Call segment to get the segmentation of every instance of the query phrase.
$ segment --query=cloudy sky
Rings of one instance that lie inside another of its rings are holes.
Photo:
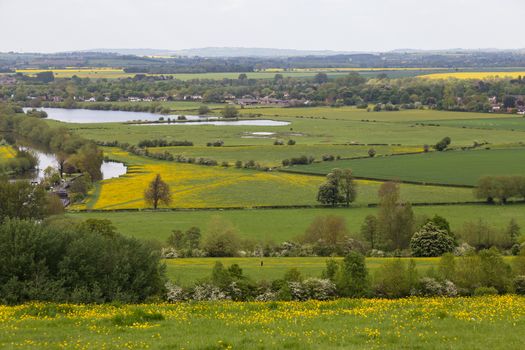
[[[525,48],[524,21],[520,18],[525,12],[525,0],[363,0],[0,0],[0,51],[28,51],[51,52],[98,48],[139,48],[176,49],[204,47],[252,47],[362,51],[383,51],[401,48],[428,49],[460,48]]]

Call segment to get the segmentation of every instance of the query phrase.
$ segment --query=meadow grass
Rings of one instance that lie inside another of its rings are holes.
[[[463,128],[471,128],[488,129],[495,130],[518,131],[525,131],[525,118],[521,116],[510,116],[506,115],[502,116],[484,119],[468,119],[446,120],[441,120],[427,121],[424,123],[438,123],[443,126],[447,126]]]
[[[210,277],[214,266],[216,262],[221,262],[226,268],[233,264],[238,264],[243,271],[243,274],[255,281],[271,281],[279,278],[283,278],[286,272],[293,268],[297,269],[303,277],[321,277],[323,271],[326,267],[326,261],[332,258],[327,257],[281,257],[243,258],[236,257],[232,258],[192,258],[170,259],[164,261],[167,267],[167,275],[173,283],[184,286],[192,286],[198,281],[204,280]],[[414,258],[417,270],[422,273],[426,272],[429,268],[437,268],[439,262],[439,258]],[[366,257],[366,264],[368,271],[372,276],[383,264],[395,258],[372,258]],[[337,256],[334,260],[339,261],[343,259]],[[408,262],[409,258],[401,258],[403,261]]]
[[[319,174],[326,174],[335,167],[352,169],[355,176],[386,180],[396,180],[459,185],[476,185],[479,178],[486,175],[525,175],[525,163],[519,160],[525,156],[525,148],[509,148],[509,149],[433,152],[411,155],[335,161],[331,162],[314,163],[309,165],[291,167],[287,170]]]
[[[377,214],[377,208],[364,208],[290,209],[234,210],[145,211],[137,212],[89,212],[67,213],[67,217],[78,219],[108,219],[112,221],[118,231],[126,235],[142,239],[154,240],[165,242],[174,229],[186,230],[193,226],[200,227],[204,234],[208,231],[210,220],[215,217],[231,222],[243,238],[280,243],[302,235],[315,218],[321,216],[334,215],[343,217],[352,236],[360,238],[360,228],[366,216]],[[417,218],[431,217],[437,214],[444,217],[449,221],[454,232],[460,232],[465,222],[483,220],[498,229],[504,229],[511,219],[515,219],[521,227],[525,227],[525,205],[481,205],[417,206],[413,208]]]
[[[340,299],[333,301],[282,302],[203,302],[170,304],[116,305],[84,305],[28,304],[17,306],[0,306],[0,348],[40,349],[47,348],[113,349],[291,349],[475,349],[489,348],[497,350],[522,348],[525,329],[525,297],[507,295],[469,298],[411,298],[394,300],[376,299]],[[121,319],[136,320],[134,322],[116,322]]]

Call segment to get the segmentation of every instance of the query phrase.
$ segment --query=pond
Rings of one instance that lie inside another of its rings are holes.
[[[169,116],[146,112],[118,111],[79,109],[49,108],[37,108],[37,110],[45,111],[48,115],[48,119],[70,123],[103,123],[120,122],[143,121],[157,121],[161,118],[165,119],[169,118],[176,119],[178,115],[169,115]],[[198,120],[204,118],[197,116],[184,116],[188,120]],[[33,109],[31,108],[23,108],[24,112]]]
[[[24,149],[29,150],[37,156],[38,162],[36,171],[23,177],[29,179],[32,181],[38,182],[44,178],[44,173],[45,169],[49,167],[58,168],[58,162],[56,156],[53,154],[47,153],[37,150],[33,148],[25,147],[21,147]],[[112,161],[103,161],[101,168],[102,175],[104,180],[115,178],[119,177],[127,173],[127,167],[123,163]]]
[[[169,118],[176,121],[179,115],[162,115],[146,112],[118,111],[79,109],[47,108],[37,108],[37,110],[45,111],[48,115],[48,119],[70,123],[113,123],[136,122],[145,121],[156,122],[160,120],[166,120]],[[282,126],[289,125],[289,122],[259,119],[249,120],[234,120],[230,121],[224,120],[218,120],[218,117],[212,117],[189,115],[184,115],[186,122],[180,121],[173,123],[143,123],[135,125],[197,125],[238,126]],[[24,108],[25,112],[33,108]]]

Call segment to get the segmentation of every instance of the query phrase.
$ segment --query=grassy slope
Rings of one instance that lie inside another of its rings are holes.
[[[47,308],[42,305],[26,305],[14,307],[0,307],[0,313],[5,321],[0,324],[0,347],[31,349],[50,348],[131,349],[140,348],[163,349],[316,349],[485,349],[502,350],[522,348],[525,329],[525,298],[514,296],[491,296],[479,298],[414,298],[397,300],[361,299],[343,299],[325,302],[314,301],[304,302],[239,303],[225,302],[199,303],[181,303],[169,305],[156,305],[152,304],[119,306],[105,305],[90,305],[86,306],[64,305],[56,317],[39,317],[33,315]],[[161,313],[166,320],[117,327],[112,320],[114,316],[131,314],[137,308],[149,313]]]
[[[103,218],[111,220],[119,231],[127,235],[145,239],[154,239],[164,242],[174,229],[186,229],[194,225],[205,231],[211,217],[218,216],[233,223],[243,237],[257,239],[262,241],[271,240],[277,243],[302,235],[315,217],[326,215],[336,215],[345,217],[349,229],[353,234],[358,235],[362,223],[366,215],[375,214],[378,209],[372,208],[358,208],[342,209],[297,209],[265,210],[230,210],[220,211],[214,210],[170,212],[113,212],[91,213],[69,213],[69,217],[82,219],[93,218]],[[525,227],[525,205],[494,206],[482,205],[455,205],[453,206],[435,206],[413,207],[416,215],[432,216],[438,214],[446,218],[450,221],[453,230],[458,231],[465,222],[482,219],[499,228],[504,228],[512,217],[516,219],[521,227]]]
[[[435,152],[424,154],[366,159],[346,160],[331,162],[316,163],[309,165],[292,167],[288,169],[294,171],[309,172],[319,174],[327,174],[333,167],[351,168],[356,176],[380,179],[386,179],[462,185],[475,185],[480,177],[486,175],[525,175],[525,162],[517,161],[525,156],[525,149],[510,149],[463,151]]]

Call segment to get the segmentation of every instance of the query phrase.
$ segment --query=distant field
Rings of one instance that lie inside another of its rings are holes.
[[[342,299],[327,301],[287,302],[195,302],[167,304],[118,305],[28,304],[17,306],[0,306],[0,348],[40,349],[44,348],[115,349],[186,349],[190,350],[237,349],[406,349],[438,350],[453,349],[480,349],[505,350],[522,348],[525,329],[525,297],[506,295],[469,298],[410,298],[394,300],[378,299]],[[138,313],[160,316],[147,322],[133,315]],[[136,318],[138,322],[119,324],[114,321]]]
[[[226,146],[251,145],[272,145],[274,140],[266,138],[246,138],[250,133],[271,132],[290,137],[297,141],[297,145],[336,144],[400,144],[404,146],[421,146],[425,144],[434,144],[446,136],[451,137],[454,146],[464,146],[471,145],[475,142],[489,142],[493,144],[510,143],[516,143],[525,141],[525,132],[510,132],[506,130],[483,130],[443,126],[422,126],[411,123],[375,122],[364,122],[352,120],[300,118],[292,117],[267,116],[263,117],[292,123],[285,126],[224,126],[202,125],[195,123],[191,125],[151,125],[147,126],[127,125],[114,123],[94,124],[67,124],[48,121],[51,125],[65,126],[83,136],[94,140],[105,141],[117,140],[135,144],[145,139],[190,140],[197,146],[205,146],[208,141],[223,140]],[[369,113],[370,121],[376,115],[390,115],[386,113]],[[429,121],[439,118],[439,114],[427,116]],[[262,108],[258,110],[265,114],[269,108]]]
[[[476,128],[483,129],[502,130],[511,131],[518,131],[522,132],[525,131],[525,118],[521,116],[517,117],[496,117],[484,119],[467,119],[447,120],[443,120],[425,121],[425,123],[430,123],[434,124],[438,123],[442,126],[457,127]]]
[[[244,137],[257,137],[268,139],[268,145],[246,146],[206,147],[201,146],[175,147],[167,147],[149,148],[149,151],[155,153],[162,153],[167,151],[175,155],[182,155],[186,157],[202,157],[214,159],[220,162],[227,161],[233,166],[238,159],[243,162],[254,160],[262,165],[272,167],[281,166],[282,160],[305,155],[312,156],[319,161],[323,155],[332,155],[335,157],[339,156],[343,158],[358,157],[364,157],[368,156],[368,149],[373,148],[380,155],[413,152],[422,152],[424,148],[416,146],[373,146],[331,145],[311,145],[297,144],[293,146],[283,145],[279,146],[271,145],[272,140],[277,139],[282,139],[286,143],[287,139],[294,138],[287,133],[276,133],[275,135],[265,136],[256,136],[248,134]]]
[[[185,230],[193,226],[199,227],[205,232],[212,217],[219,217],[232,223],[238,230],[242,237],[255,239],[263,241],[269,240],[279,243],[296,237],[304,233],[316,216],[335,215],[344,217],[352,235],[359,236],[360,228],[366,215],[376,214],[377,208],[364,208],[312,209],[275,209],[253,210],[214,210],[154,212],[150,211],[136,212],[119,212],[67,213],[68,217],[81,219],[96,218],[110,219],[121,233],[143,239],[152,239],[164,242],[174,229]],[[465,222],[482,219],[500,229],[506,227],[512,218],[516,219],[521,227],[525,227],[525,205],[483,205],[422,206],[413,208],[417,216],[424,216],[431,217],[438,214],[450,221],[453,231],[459,231]]]
[[[55,78],[71,78],[72,76],[76,76],[80,78],[108,79],[112,79],[128,77],[132,77],[136,74],[128,74],[124,72],[121,68],[87,67],[81,68],[73,68],[57,69],[17,69],[15,73],[21,73],[27,75],[34,75],[40,72],[49,71],[53,71]]]
[[[480,177],[486,175],[525,175],[525,162],[520,161],[525,155],[525,148],[512,149],[436,152],[415,155],[384,157],[316,163],[309,165],[291,167],[287,170],[319,174],[327,174],[333,167],[348,168],[353,170],[355,176],[386,180],[396,180],[458,185],[475,185]]]
[[[483,72],[457,72],[439,73],[435,73],[418,76],[421,78],[434,79],[448,79],[452,78],[457,79],[514,79],[525,76],[525,71],[487,71]]]

